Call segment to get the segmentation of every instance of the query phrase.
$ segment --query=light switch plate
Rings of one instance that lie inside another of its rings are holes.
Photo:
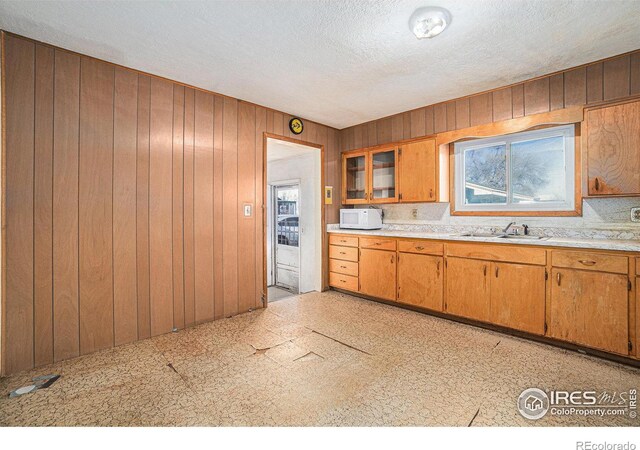
[[[634,207],[636,208],[631,208],[631,221],[634,222],[640,222],[640,207]]]
[[[244,207],[244,216],[247,217],[251,217],[252,212],[252,208],[250,204],[245,204]]]

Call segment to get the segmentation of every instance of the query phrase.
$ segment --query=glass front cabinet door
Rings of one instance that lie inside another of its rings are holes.
[[[370,183],[371,187],[370,192],[370,203],[390,203],[398,201],[397,177],[398,159],[398,151],[397,147],[390,147],[377,150],[370,150]]]
[[[342,161],[343,169],[343,178],[342,183],[343,189],[342,204],[364,204],[369,203],[369,182],[368,178],[369,164],[369,152],[355,152],[343,155]]]

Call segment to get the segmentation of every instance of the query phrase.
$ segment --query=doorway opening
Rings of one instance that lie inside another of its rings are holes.
[[[322,290],[322,200],[321,175],[322,155],[318,148],[284,140],[269,137],[266,141],[266,260],[267,301],[272,302],[302,293]]]

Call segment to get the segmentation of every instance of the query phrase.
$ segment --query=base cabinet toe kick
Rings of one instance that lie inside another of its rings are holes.
[[[471,321],[517,332],[522,335],[541,338],[550,343],[564,344],[605,356],[640,359],[637,349],[640,344],[640,256],[629,252],[533,246],[409,239],[380,236],[329,233],[329,286],[345,291],[442,316]]]

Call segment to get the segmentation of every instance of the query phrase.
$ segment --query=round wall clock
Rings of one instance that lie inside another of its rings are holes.
[[[289,122],[289,127],[292,133],[296,135],[302,134],[304,126],[302,120],[299,118],[295,118],[294,116]]]

